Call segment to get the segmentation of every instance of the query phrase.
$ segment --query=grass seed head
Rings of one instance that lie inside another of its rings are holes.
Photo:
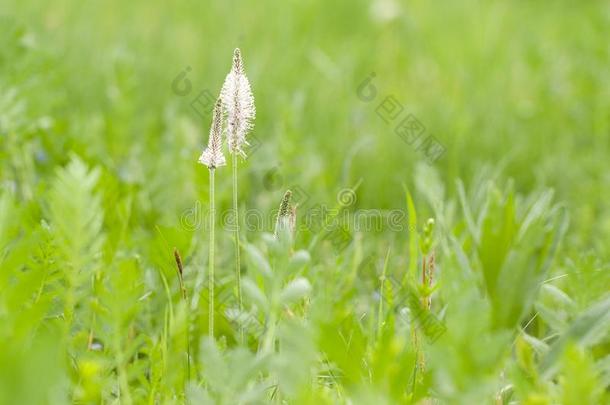
[[[241,52],[239,48],[236,48],[234,51],[232,69],[232,71],[238,74],[244,74],[243,64],[241,56]]]
[[[226,78],[221,91],[221,96],[227,118],[227,140],[230,153],[238,153],[244,157],[246,157],[243,147],[249,145],[246,139],[247,133],[251,131],[253,127],[253,122],[256,113],[255,109],[254,100],[249,81],[245,74],[240,50],[237,48],[234,52],[232,67]]]
[[[221,99],[219,98],[216,102],[214,109],[208,144],[207,148],[204,150],[199,159],[199,163],[206,165],[210,169],[226,165],[226,161],[222,151],[222,120],[223,108]]]
[[[174,256],[179,274],[182,278],[183,272],[183,266],[181,258],[177,248],[174,248]]]

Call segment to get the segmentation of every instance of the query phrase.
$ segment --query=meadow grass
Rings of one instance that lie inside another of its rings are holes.
[[[312,403],[601,404],[610,402],[610,227],[608,157],[610,153],[610,51],[610,9],[605,1],[510,2],[448,1],[440,5],[422,1],[244,2],[171,3],[60,0],[47,4],[26,0],[0,3],[0,404],[77,403],[218,403]],[[253,107],[244,124],[232,119],[226,82],[230,55],[238,46],[246,57],[248,84],[256,100],[256,128]],[[238,139],[237,127],[248,142],[227,149],[227,138]],[[208,170],[196,162],[207,141],[209,153],[201,157]],[[230,153],[228,169],[217,153]]]

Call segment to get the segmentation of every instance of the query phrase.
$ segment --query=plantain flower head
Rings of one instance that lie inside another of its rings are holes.
[[[227,75],[221,91],[221,96],[227,119],[227,140],[230,153],[238,153],[244,157],[246,157],[243,147],[249,145],[246,139],[247,133],[253,129],[253,122],[256,113],[255,109],[254,100],[249,81],[245,74],[241,54],[239,48],[236,48],[233,57],[233,62],[231,70]]]
[[[284,231],[291,235],[294,236],[295,229],[296,225],[296,211],[297,207],[291,204],[292,191],[287,190],[284,195],[280,205],[278,215],[276,221],[275,231],[274,234],[276,238],[279,238]]]
[[[199,163],[205,165],[210,169],[226,165],[226,161],[222,151],[222,122],[223,108],[221,98],[218,98],[216,102],[213,113],[212,123],[207,147],[203,152],[199,158]]]

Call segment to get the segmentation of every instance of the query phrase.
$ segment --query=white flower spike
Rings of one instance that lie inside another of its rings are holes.
[[[210,169],[226,165],[226,161],[222,151],[222,117],[223,111],[221,98],[219,98],[216,102],[213,113],[212,123],[207,147],[203,152],[199,158],[199,163],[205,165]]]
[[[227,140],[230,153],[237,153],[246,157],[243,147],[249,145],[246,139],[246,135],[253,127],[253,122],[256,113],[255,109],[254,100],[249,81],[244,72],[243,63],[239,48],[235,48],[232,67],[226,78],[221,91],[222,102],[227,115]]]

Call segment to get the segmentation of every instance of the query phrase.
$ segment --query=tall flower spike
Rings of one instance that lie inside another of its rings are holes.
[[[198,160],[201,164],[205,165],[210,169],[226,165],[226,161],[221,149],[222,147],[222,118],[223,110],[221,98],[218,98],[216,102],[213,113],[212,123],[207,147],[203,152]]]
[[[236,48],[233,56],[233,62],[231,70],[227,75],[221,91],[221,97],[227,116],[227,136],[229,151],[232,153],[238,153],[244,157],[246,157],[243,147],[249,145],[246,139],[246,135],[253,127],[253,122],[256,113],[255,109],[254,100],[249,81],[245,74],[241,54],[239,48]]]

